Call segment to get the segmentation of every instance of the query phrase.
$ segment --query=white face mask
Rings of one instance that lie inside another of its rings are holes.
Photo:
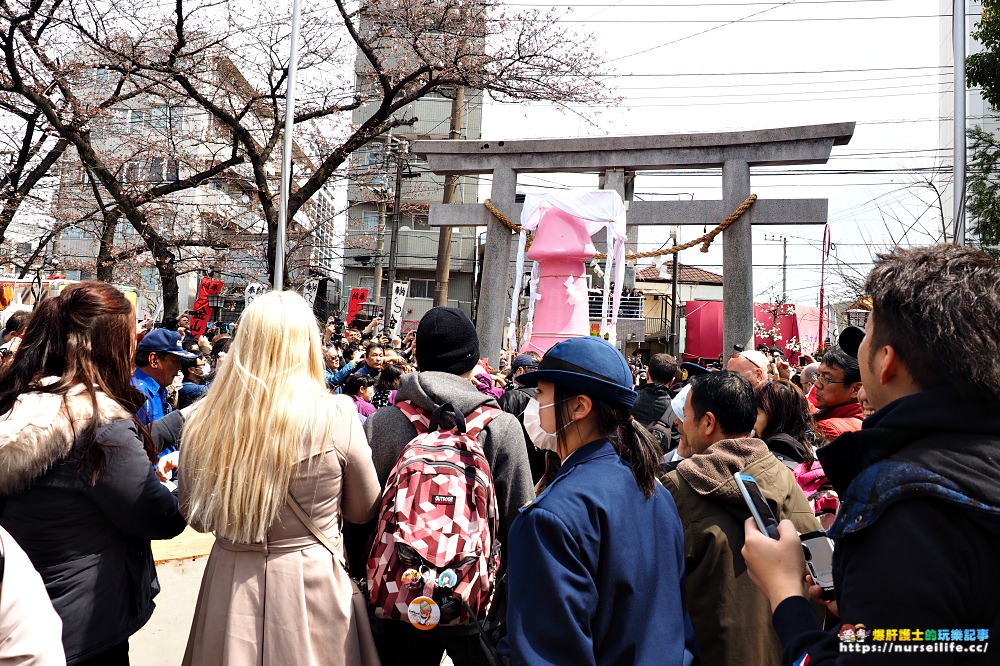
[[[536,399],[530,398],[523,414],[523,421],[525,429],[532,443],[540,450],[557,451],[557,434],[545,431],[542,427],[540,421],[540,409],[553,407],[554,403],[541,406]]]

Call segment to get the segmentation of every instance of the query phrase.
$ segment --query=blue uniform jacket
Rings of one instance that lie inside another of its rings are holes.
[[[167,392],[165,387],[161,387],[157,381],[139,368],[136,368],[133,374],[131,384],[146,396],[146,401],[137,413],[137,417],[143,425],[148,425],[164,416],[171,411],[166,401]]]
[[[676,666],[692,664],[697,650],[693,630],[685,606],[683,530],[672,496],[658,483],[653,497],[646,498],[635,481],[630,467],[619,457],[608,439],[589,443],[572,454],[548,488],[514,520],[508,539],[508,634],[500,649],[516,664],[613,665],[643,665]]]

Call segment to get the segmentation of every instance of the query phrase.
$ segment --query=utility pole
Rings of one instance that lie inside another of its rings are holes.
[[[953,84],[954,108],[953,120],[954,124],[954,147],[953,163],[954,167],[953,190],[954,201],[953,242],[958,245],[964,245],[966,234],[965,206],[966,192],[966,74],[966,0],[953,0],[953,57],[954,61]]]
[[[773,241],[781,240],[783,244],[782,278],[782,294],[783,302],[787,302],[787,248],[788,238],[784,236],[770,235],[765,237],[766,240]]]
[[[675,251],[673,255],[672,278],[671,313],[671,352],[676,360],[679,356],[679,325],[678,316],[679,312],[678,301],[678,280],[679,252]],[[677,230],[671,232],[674,248],[678,244]]]
[[[439,237],[437,257],[436,277],[433,306],[446,306],[448,298],[451,252],[452,226],[439,227]],[[455,93],[452,100],[451,121],[449,139],[454,140],[460,139],[463,119],[464,93],[464,86],[460,85],[455,88]],[[443,204],[455,203],[458,179],[458,175],[450,174],[445,177]]]
[[[379,224],[377,232],[378,241],[375,253],[373,257],[373,287],[370,297],[371,302],[378,303],[381,299],[382,265],[381,261],[384,254],[384,249],[386,222],[386,202],[384,196],[380,196],[379,207]],[[388,177],[387,161],[391,152],[393,140],[392,129],[386,135],[385,147],[382,152],[382,167],[386,181]],[[388,289],[391,291],[391,284]]]
[[[390,238],[390,245],[387,286],[385,300],[383,324],[385,333],[389,334],[389,316],[392,310],[393,285],[395,280],[398,236],[400,224],[402,184],[402,169],[403,153],[406,149],[406,140],[401,140],[398,149],[394,151],[396,171],[392,223]]]

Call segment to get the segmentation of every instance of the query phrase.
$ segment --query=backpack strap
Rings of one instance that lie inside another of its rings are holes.
[[[397,401],[396,406],[413,425],[416,430],[418,435],[430,431],[430,418],[425,411],[409,400]]]
[[[491,421],[503,413],[502,410],[484,405],[482,405],[465,416],[466,428],[466,432],[473,438],[478,438],[478,436],[488,425]]]
[[[492,420],[501,414],[502,410],[484,405],[477,408],[468,414],[464,415],[449,403],[440,406],[430,415],[424,410],[408,400],[397,402],[395,406],[403,413],[415,428],[418,435],[430,431],[437,430],[442,420],[447,424],[453,423],[452,427],[457,428],[459,432],[463,432],[475,439]]]

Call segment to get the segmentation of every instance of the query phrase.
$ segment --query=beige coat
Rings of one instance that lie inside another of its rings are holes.
[[[263,544],[237,544],[221,538],[216,541],[205,572],[183,663],[187,665],[364,666],[379,664],[362,598],[341,564],[321,545],[286,504]],[[315,523],[342,552],[339,513],[352,522],[360,523],[375,517],[380,488],[371,458],[371,452],[350,400],[337,397],[329,417],[342,426],[333,429],[337,434],[315,461],[304,461],[293,475],[289,491]]]

